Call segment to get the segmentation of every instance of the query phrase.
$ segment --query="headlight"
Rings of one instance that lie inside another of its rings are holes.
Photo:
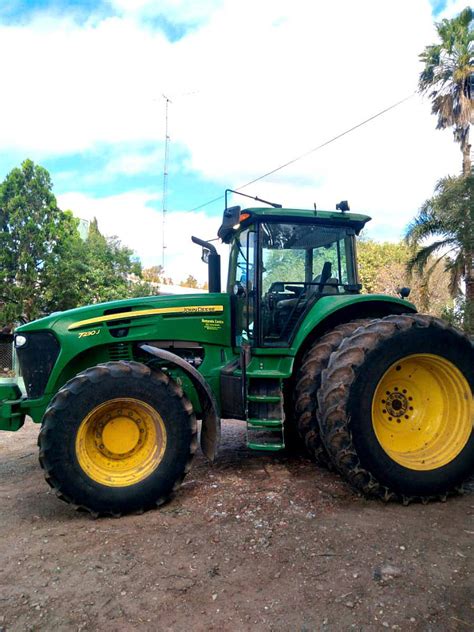
[[[14,343],[16,348],[20,348],[24,346],[26,344],[27,340],[28,339],[24,336],[22,335],[16,335],[15,338]]]

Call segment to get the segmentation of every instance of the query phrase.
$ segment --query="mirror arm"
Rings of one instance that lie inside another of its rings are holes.
[[[191,237],[193,243],[195,243],[200,246],[209,250],[211,255],[216,255],[218,254],[216,249],[214,245],[213,245],[209,242],[207,242],[194,236]]]

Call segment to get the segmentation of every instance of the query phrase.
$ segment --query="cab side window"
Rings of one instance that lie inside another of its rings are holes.
[[[260,231],[262,269],[261,286],[261,337],[264,344],[278,344],[289,340],[299,319],[318,298],[326,295],[344,293],[344,286],[348,284],[347,245],[348,236],[345,229],[332,226],[269,222],[261,224]]]

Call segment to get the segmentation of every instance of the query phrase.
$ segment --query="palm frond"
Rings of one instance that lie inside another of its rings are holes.
[[[414,253],[407,263],[407,270],[410,275],[415,270],[421,274],[425,268],[431,255],[433,255],[441,249],[451,245],[457,241],[452,238],[449,238],[434,242],[420,249]],[[442,256],[446,256],[444,252]]]
[[[448,259],[446,263],[445,270],[450,274],[450,279],[448,288],[450,293],[453,298],[456,298],[460,293],[460,287],[461,281],[465,275],[465,258],[463,252],[459,252],[457,256],[454,260]]]
[[[444,232],[442,223],[440,219],[433,211],[431,200],[427,200],[420,209],[417,215],[407,227],[405,233],[405,241],[410,245],[418,245],[419,242],[427,238],[437,235],[441,232]]]
[[[419,55],[424,66],[419,78],[418,89],[421,94],[428,95],[432,103],[432,113],[437,116],[437,128],[442,129],[454,126],[454,134],[456,142],[465,143],[472,114],[473,103],[471,99],[469,78],[474,71],[474,31],[472,27],[474,11],[469,6],[453,19],[445,19],[436,24],[439,42],[425,47],[424,51]]]

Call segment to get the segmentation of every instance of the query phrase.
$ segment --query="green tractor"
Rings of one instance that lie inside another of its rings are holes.
[[[209,293],[175,296],[155,296],[93,305],[54,314],[17,328],[14,342],[26,393],[13,380],[0,386],[0,430],[19,430],[27,414],[42,427],[39,436],[39,459],[47,481],[60,498],[95,515],[118,515],[146,510],[168,500],[189,470],[198,445],[198,418],[202,419],[199,442],[208,460],[216,459],[222,417],[246,420],[248,448],[279,452],[298,437],[318,463],[337,469],[356,490],[369,497],[407,501],[441,498],[459,489],[474,470],[473,398],[474,382],[474,347],[467,337],[437,318],[418,314],[403,290],[400,297],[361,294],[357,271],[356,238],[370,217],[349,212],[345,202],[335,211],[284,209],[276,205],[245,209],[226,205],[218,237],[231,247],[227,288],[221,292],[219,256],[213,244],[193,237],[203,248],[203,260],[209,265]]]

